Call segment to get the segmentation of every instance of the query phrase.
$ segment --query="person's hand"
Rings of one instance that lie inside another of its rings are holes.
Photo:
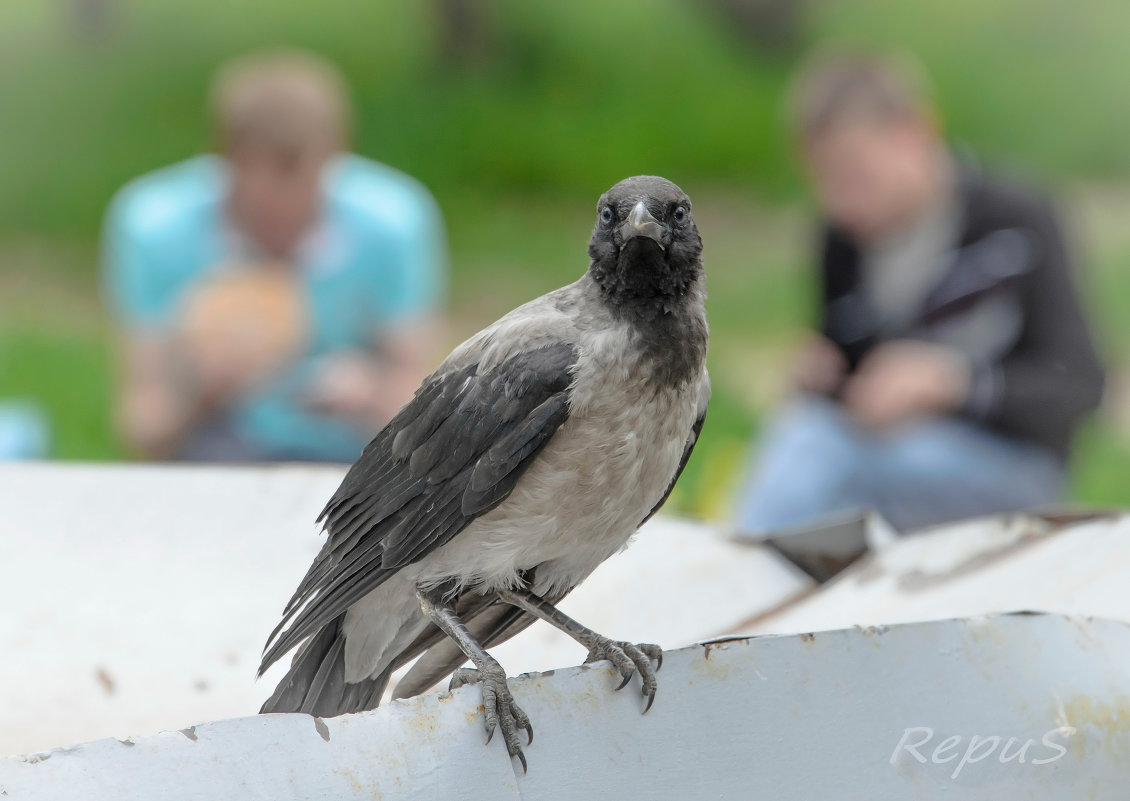
[[[322,413],[358,420],[362,420],[372,416],[375,400],[385,392],[382,379],[382,372],[369,354],[361,352],[344,352],[325,357],[321,360],[305,394],[305,401],[308,407]]]
[[[197,347],[185,349],[183,357],[185,363],[183,371],[185,388],[195,399],[200,411],[206,414],[219,411],[229,406],[232,401],[249,393],[258,382],[261,374],[259,366],[254,360],[245,358],[244,354],[219,348]]]
[[[372,349],[347,351],[322,357],[304,393],[304,400],[308,408],[315,411],[345,418],[363,430],[376,431],[385,425],[411,398],[429,371],[441,330],[432,318],[422,317],[382,331]]]
[[[894,426],[914,418],[949,413],[960,407],[967,395],[971,378],[971,368],[966,358],[959,352],[944,346],[920,341],[900,340],[878,346],[865,359],[843,388],[842,399],[845,407],[856,420],[867,427],[880,429]]]
[[[815,394],[832,395],[837,391],[847,374],[848,366],[843,354],[835,344],[823,336],[813,335],[801,348],[794,362],[791,370],[793,383],[801,390]]]

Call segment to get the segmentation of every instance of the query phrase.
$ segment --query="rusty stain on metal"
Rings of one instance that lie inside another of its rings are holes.
[[[357,794],[362,793],[365,789],[355,772],[349,768],[345,767],[341,767],[334,770],[334,772],[346,779],[350,786],[350,790]]]
[[[729,636],[715,639],[702,643],[705,659],[709,660],[712,648],[731,643],[748,641],[750,638],[746,636]]]
[[[1099,699],[1086,695],[1073,695],[1062,703],[1061,712],[1065,725],[1080,730],[1086,740],[1088,729],[1101,733],[1101,737],[1096,738],[1110,755],[1123,757],[1130,756],[1130,695],[1118,694],[1109,699]]]
[[[95,672],[95,676],[107,695],[111,695],[115,692],[116,686],[114,681],[104,666],[99,665]]]
[[[713,638],[700,644],[705,645],[740,644],[747,644],[752,640],[757,639],[757,635],[731,635]]]

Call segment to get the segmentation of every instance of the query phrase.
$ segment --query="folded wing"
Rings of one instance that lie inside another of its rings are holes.
[[[508,496],[527,467],[569,415],[569,389],[577,356],[573,345],[560,343],[516,353],[490,369],[481,371],[478,361],[432,376],[398,415],[372,440],[320,515],[330,536],[284,611],[283,619],[272,633],[259,672],[263,672],[281,656],[349,608],[401,568],[420,559],[451,540],[475,518],[493,509]]]

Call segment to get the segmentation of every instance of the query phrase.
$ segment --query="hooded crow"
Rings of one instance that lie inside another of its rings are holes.
[[[661,652],[656,645],[613,641],[582,626],[554,606],[628,539],[666,501],[700,434],[710,393],[705,361],[708,340],[701,241],[686,194],[661,177],[639,176],[620,181],[599,199],[587,273],[574,283],[524,304],[457,347],[363,452],[319,517],[329,535],[268,641],[259,674],[299,645],[288,673],[261,710],[331,716],[376,708],[393,671],[421,656],[395,689],[397,698],[419,694],[450,673],[453,685],[480,682],[488,739],[500,728],[509,754],[526,765],[518,732],[534,730],[508,689],[505,672],[484,648],[500,643],[540,617],[587,647],[589,661],[609,659],[622,678],[619,690],[639,672],[648,711],[654,699]]]

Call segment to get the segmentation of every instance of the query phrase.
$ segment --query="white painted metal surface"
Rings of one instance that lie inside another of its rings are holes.
[[[1018,515],[964,523],[901,539],[852,566],[818,591],[765,616],[757,616],[729,630],[734,633],[794,632],[961,617],[1020,610],[1036,610],[1130,621],[1130,516],[1112,515],[1089,520],[1051,521],[1035,516]]]
[[[256,712],[284,668],[278,665],[258,684],[253,678],[263,641],[322,541],[313,519],[341,480],[342,468],[305,466],[262,467],[120,466],[7,463],[0,472],[0,754],[25,752],[107,736],[123,737]],[[703,526],[656,517],[626,551],[610,560],[562,605],[566,611],[608,635],[658,642],[671,648],[709,637],[811,585],[775,554],[730,543]],[[577,664],[585,655],[575,642],[539,623],[494,652],[511,673]]]
[[[476,687],[391,704],[369,713],[325,720],[290,714],[229,720],[129,741],[108,740],[0,762],[0,792],[7,801],[82,801],[146,799],[472,799],[691,798],[865,801],[928,798],[1122,801],[1130,784],[1130,625],[1028,614],[992,618],[749,639],[688,648],[666,655],[655,708],[641,717],[638,680],[618,694],[608,667],[575,668],[514,680],[514,694],[533,719],[537,734],[528,750],[529,775],[508,759],[499,738],[485,746]]]

